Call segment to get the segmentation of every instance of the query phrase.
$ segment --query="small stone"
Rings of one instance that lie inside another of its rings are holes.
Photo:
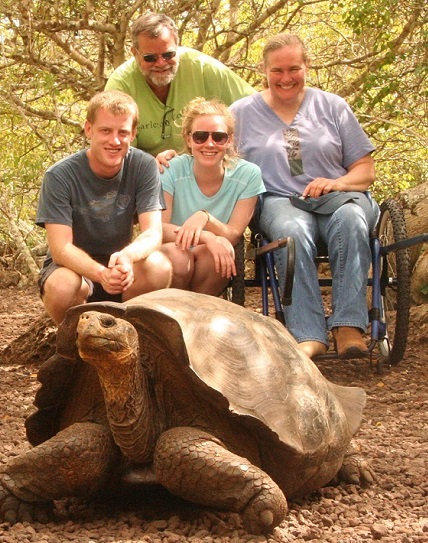
[[[371,526],[371,532],[374,540],[375,539],[380,539],[388,534],[388,527],[385,525],[380,523],[376,523]]]

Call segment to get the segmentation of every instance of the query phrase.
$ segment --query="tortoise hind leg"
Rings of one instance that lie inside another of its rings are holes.
[[[70,496],[88,496],[96,492],[105,485],[117,462],[119,453],[108,428],[91,422],[73,424],[50,439],[9,461],[3,469],[0,478],[0,519],[12,524],[23,521],[49,522],[53,507],[52,500]]]
[[[361,486],[365,484],[368,485],[372,484],[376,479],[376,475],[372,467],[362,455],[359,444],[354,439],[350,444],[345,454],[342,465],[336,476],[336,480],[351,484],[356,484]]]
[[[236,455],[226,449],[218,439],[207,433],[191,427],[177,427],[164,432],[159,439],[155,450],[154,465],[158,482],[164,486],[172,493],[184,499],[203,505],[240,513],[249,531],[255,534],[269,532],[283,520],[287,511],[287,503],[284,495],[277,485],[264,471],[253,465],[245,458]]]

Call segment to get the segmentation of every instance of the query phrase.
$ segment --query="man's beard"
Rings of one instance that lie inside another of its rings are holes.
[[[146,71],[140,68],[140,70],[145,79],[151,84],[160,87],[168,86],[171,83],[175,76],[178,68],[178,62],[174,65],[169,67],[169,69],[162,72]]]

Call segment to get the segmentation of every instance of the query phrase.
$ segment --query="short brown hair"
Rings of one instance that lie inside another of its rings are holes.
[[[228,136],[232,137],[234,133],[235,123],[234,117],[228,107],[222,102],[216,99],[208,100],[202,97],[197,97],[189,102],[183,110],[181,133],[186,147],[186,152],[190,153],[191,150],[187,143],[187,136],[191,133],[193,124],[196,118],[206,115],[218,115],[223,117],[226,123]],[[233,142],[228,147],[225,160],[239,157]]]
[[[143,34],[152,39],[160,36],[164,28],[168,28],[173,36],[177,45],[179,41],[178,32],[177,28],[173,20],[164,14],[159,14],[150,12],[137,18],[131,26],[131,33],[132,45],[138,50],[138,35]]]
[[[271,37],[265,45],[263,51],[263,62],[266,66],[267,62],[267,58],[270,53],[286,46],[297,46],[301,48],[304,62],[307,63],[309,59],[307,49],[304,43],[298,35],[290,33],[281,33],[272,37]]]
[[[132,115],[132,128],[134,129],[138,126],[139,118],[138,106],[132,97],[121,91],[117,90],[110,90],[106,91],[103,91],[93,96],[89,102],[87,112],[86,118],[89,123],[94,123],[95,121],[98,110],[102,108],[110,112],[114,115],[122,115],[127,114]]]

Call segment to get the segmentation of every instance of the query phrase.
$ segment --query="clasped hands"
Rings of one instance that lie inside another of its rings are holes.
[[[110,294],[120,294],[126,291],[134,281],[133,263],[122,251],[111,254],[108,265],[101,272],[101,280],[100,282],[104,290]]]
[[[215,234],[204,229],[209,221],[209,217],[205,211],[198,211],[186,220],[181,227],[175,228],[174,233],[176,234],[175,245],[181,247],[182,251],[189,250],[201,243],[205,244],[214,259],[215,271],[223,277],[231,277],[236,275],[235,254],[234,247],[227,238]],[[200,239],[203,235],[203,240]]]

